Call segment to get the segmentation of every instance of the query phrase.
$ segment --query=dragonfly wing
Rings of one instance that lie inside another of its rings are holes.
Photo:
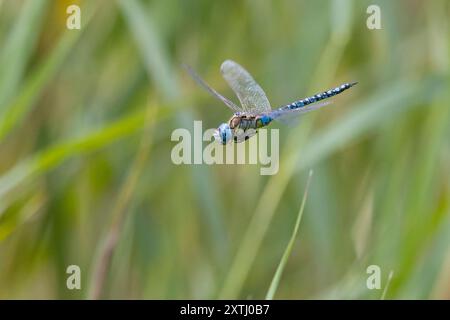
[[[234,103],[228,99],[223,96],[215,90],[208,85],[193,69],[186,65],[184,65],[185,68],[193,79],[201,86],[213,96],[220,100],[221,101],[231,109],[235,112],[242,112],[243,110]]]
[[[221,71],[224,78],[235,93],[240,101],[243,109],[248,113],[255,114],[271,111],[271,107],[264,91],[244,68],[235,62],[227,59],[221,66]]]
[[[271,112],[270,115],[273,119],[288,125],[291,126],[298,122],[300,116],[304,114],[318,109],[330,104],[330,101],[324,101],[322,102],[316,103],[303,107],[291,110],[289,109],[278,109]]]

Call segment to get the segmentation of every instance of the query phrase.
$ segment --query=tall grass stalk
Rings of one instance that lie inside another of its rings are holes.
[[[89,294],[89,299],[98,299],[102,298],[106,280],[110,269],[113,255],[119,241],[126,217],[130,212],[129,205],[132,200],[133,194],[139,179],[149,156],[151,144],[152,130],[156,115],[157,108],[148,105],[146,116],[146,126],[143,132],[139,149],[134,160],[124,183],[118,195],[117,200],[113,208],[111,224],[106,236],[98,250],[99,254],[93,268],[91,287]]]
[[[283,271],[290,255],[295,242],[298,231],[303,213],[308,193],[309,187],[313,173],[313,170],[310,169],[303,197],[292,234],[290,239],[281,259],[273,278],[271,282],[270,286],[266,295],[266,300],[272,300],[278,288]]]

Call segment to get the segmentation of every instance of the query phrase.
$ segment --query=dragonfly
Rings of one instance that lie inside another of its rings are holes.
[[[345,83],[332,89],[325,91],[316,94],[280,107],[276,109],[272,109],[269,101],[264,91],[253,78],[247,70],[237,63],[231,60],[226,60],[222,64],[220,69],[223,77],[239,99],[241,106],[239,106],[219,93],[208,85],[203,79],[188,66],[185,67],[193,79],[208,92],[213,96],[221,101],[234,112],[229,121],[220,125],[215,131],[214,136],[215,140],[221,144],[225,145],[232,141],[239,143],[247,140],[258,132],[258,128],[267,127],[274,119],[286,123],[289,119],[320,108],[331,103],[323,100],[332,97],[348,89],[357,84],[357,82]]]

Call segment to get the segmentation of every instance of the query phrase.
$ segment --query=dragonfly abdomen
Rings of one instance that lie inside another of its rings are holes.
[[[354,83],[345,83],[339,86],[324,92],[316,94],[311,96],[294,102],[281,108],[282,109],[289,109],[294,110],[322,100],[336,95],[348,89],[357,84],[357,82],[352,82]]]

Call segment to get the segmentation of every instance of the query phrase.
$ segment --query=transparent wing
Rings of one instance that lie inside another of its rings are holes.
[[[291,126],[295,124],[299,121],[299,117],[304,114],[318,109],[330,104],[330,101],[325,101],[316,103],[303,107],[298,108],[293,110],[287,109],[282,109],[282,108],[274,110],[269,114],[273,119],[288,125]]]
[[[220,94],[215,90],[209,86],[206,82],[187,65],[184,65],[184,67],[188,72],[193,79],[201,86],[213,96],[220,100],[221,101],[231,109],[235,112],[242,112],[243,110],[231,101],[226,98]]]
[[[221,66],[221,71],[224,78],[235,93],[240,101],[243,109],[248,113],[255,114],[271,111],[271,107],[264,91],[255,81],[252,77],[245,69],[235,62],[227,59]]]

